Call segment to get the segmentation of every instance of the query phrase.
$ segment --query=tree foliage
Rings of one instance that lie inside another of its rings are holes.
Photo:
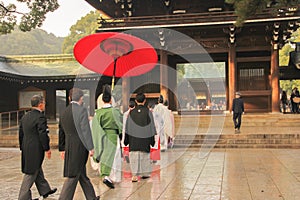
[[[226,3],[231,4],[235,7],[234,8],[235,12],[238,17],[236,21],[236,26],[242,26],[245,20],[246,20],[250,17],[261,12],[266,8],[270,8],[275,15],[279,12],[279,9],[284,9],[296,6],[298,7],[300,0],[225,0]]]
[[[0,55],[27,55],[50,54],[62,54],[62,44],[64,38],[60,37],[56,37],[53,33],[49,34],[45,31],[40,29],[35,29],[29,32],[23,32],[16,28],[12,33],[4,35],[0,35],[0,39],[1,43],[0,48]]]
[[[98,17],[99,19],[100,13],[97,11],[91,11],[91,12],[77,21],[75,25],[71,26],[70,30],[70,34],[66,37],[63,43],[63,53],[73,53],[73,48],[76,42],[80,39],[95,32],[98,26],[97,21]]]
[[[40,0],[16,0],[16,3],[21,3],[26,5],[29,11],[26,13],[19,11],[16,4],[6,4],[0,0],[0,35],[10,33],[13,31],[16,26],[19,14],[21,17],[19,27],[21,31],[29,31],[38,27],[41,27],[44,20],[45,20],[47,12],[52,12],[56,10],[59,6],[57,0],[46,0],[48,1]]]
[[[280,83],[280,88],[288,93],[287,94],[287,95],[291,95],[292,91],[293,88],[295,87],[299,88],[300,84],[300,80],[281,80]]]
[[[291,44],[295,42],[300,42],[300,29],[299,29],[293,33],[290,39],[290,43],[287,43],[279,52],[279,66],[285,67],[283,66],[288,66],[289,60],[289,54],[290,52],[295,50],[292,46]],[[300,80],[281,80],[280,83],[280,87],[281,89],[286,91],[288,95],[290,95],[292,91],[293,88],[296,87],[300,88]]]
[[[288,43],[287,43],[280,49],[279,54],[279,66],[288,66],[289,60],[289,54],[290,52],[295,50],[293,46],[291,44],[295,43],[296,42],[300,42],[300,29],[297,29],[294,33],[293,31],[291,38],[290,38]]]

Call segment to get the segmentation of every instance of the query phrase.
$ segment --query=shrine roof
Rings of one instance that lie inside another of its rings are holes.
[[[69,75],[75,76],[79,74],[90,74],[95,73],[85,68],[78,63],[71,54],[65,54],[61,55],[37,55],[15,56],[0,56],[0,72],[14,75],[23,76],[41,77],[56,76],[71,76]]]
[[[148,0],[144,1],[132,0],[116,0],[112,1],[98,0],[84,0],[96,9],[100,11],[113,18],[117,18],[127,16],[151,16],[171,14],[186,13],[200,13],[209,12],[228,11],[233,9],[232,5],[228,4],[223,0],[209,0],[211,1],[203,0],[190,0],[186,1],[178,0]]]
[[[232,5],[226,4],[224,0],[213,0],[209,1],[201,0],[191,0],[187,1],[177,0],[149,0],[145,1],[129,0],[116,0],[111,2],[95,0],[84,0],[93,7],[109,17],[108,19],[99,18],[99,25],[98,32],[105,31],[119,31],[131,29],[159,28],[202,27],[208,26],[213,27],[217,25],[226,26],[235,24],[237,18]],[[291,11],[288,9],[283,9],[283,11],[277,14],[271,9],[271,8],[267,8],[260,13],[247,19],[245,22],[246,24],[269,23],[284,21],[289,21],[300,20],[300,13],[298,9]]]

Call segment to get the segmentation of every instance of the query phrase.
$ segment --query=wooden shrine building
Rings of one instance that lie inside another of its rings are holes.
[[[154,101],[161,94],[169,101],[171,109],[180,113],[186,113],[204,110],[218,110],[225,111],[231,109],[232,100],[237,90],[242,94],[247,112],[279,112],[279,96],[280,92],[279,79],[300,79],[300,74],[295,64],[280,70],[279,63],[279,50],[288,40],[292,32],[298,28],[300,21],[300,13],[299,8],[286,8],[276,15],[267,8],[262,13],[248,19],[242,27],[236,27],[234,24],[237,18],[232,7],[221,0],[214,0],[210,1],[196,0],[183,1],[179,0],[149,0],[145,1],[129,0],[117,0],[113,1],[103,0],[86,0],[89,4],[109,17],[109,19],[99,18],[99,27],[95,32],[123,32],[134,35],[147,41],[155,48],[158,55],[158,62],[152,71],[137,77],[123,78],[117,79],[117,86],[114,92],[125,111],[129,100],[135,93],[141,91],[145,93],[150,101]],[[48,118],[55,120],[64,106],[68,103],[67,91],[75,85],[85,90],[88,98],[85,102],[92,115],[96,104],[96,100],[101,91],[103,84],[111,84],[111,78],[97,74],[84,68],[76,61],[72,55],[48,55],[44,56],[6,56],[0,57],[0,87],[3,95],[0,100],[0,112],[29,108],[28,99],[30,95],[37,92],[46,95],[46,114]]]
[[[190,76],[185,77],[188,83],[187,92],[191,87],[197,99],[196,103],[200,103],[202,98],[208,104],[221,97],[226,103],[226,110],[230,109],[235,92],[240,91],[244,99],[247,112],[279,112],[279,98],[280,93],[279,82],[280,77],[279,66],[279,50],[287,41],[293,32],[298,28],[300,16],[299,7],[289,8],[284,8],[277,13],[271,12],[271,7],[267,8],[261,13],[247,19],[241,28],[234,25],[237,17],[231,5],[226,4],[223,0],[204,1],[194,0],[185,1],[177,0],[151,0],[147,1],[127,0],[106,1],[92,0],[86,0],[89,4],[109,17],[109,19],[99,18],[99,27],[96,32],[111,31],[119,31],[135,35],[147,41],[155,47],[159,56],[159,65],[160,89],[153,87],[152,93],[161,93],[172,102],[172,110],[179,110],[185,106],[178,105],[182,94],[178,94],[178,64],[192,63],[201,68],[201,63],[206,64],[212,62],[223,64],[225,75],[210,77],[203,75],[197,78]],[[135,80],[129,79],[123,86],[123,91],[133,91]],[[158,77],[149,75],[147,80],[151,82]],[[200,49],[190,39],[196,41],[204,49]],[[221,82],[224,86],[225,90],[219,88]],[[181,37],[178,32],[182,34],[188,37]],[[192,107],[197,109],[200,105]],[[164,66],[168,66],[167,70]]]

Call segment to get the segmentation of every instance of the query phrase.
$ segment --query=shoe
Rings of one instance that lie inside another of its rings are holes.
[[[136,176],[132,176],[132,182],[138,182],[138,177]]]
[[[147,179],[151,177],[148,175],[143,176],[141,178],[143,179]]]
[[[114,189],[115,188],[113,183],[109,180],[106,178],[104,178],[103,183],[106,185],[110,188]]]
[[[54,194],[57,190],[57,188],[54,188],[52,189],[47,193],[43,195],[43,198],[47,198],[49,195]]]

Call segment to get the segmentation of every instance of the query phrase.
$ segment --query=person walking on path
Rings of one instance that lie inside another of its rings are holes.
[[[150,146],[154,146],[155,142],[155,137],[156,131],[155,127],[154,120],[152,113],[145,105],[146,100],[144,93],[138,93],[135,100],[137,105],[129,114],[126,124],[125,139],[124,143],[127,145],[129,144],[129,151],[130,163],[132,174],[132,182],[137,182],[139,174],[143,179],[149,178],[152,171],[151,167],[150,156]]]
[[[300,96],[299,91],[297,87],[296,87],[294,88],[293,88],[290,98],[292,109],[292,113],[299,113],[299,102],[297,101]]]
[[[122,133],[122,137],[121,144],[124,148],[125,144],[124,146],[125,134],[126,122],[129,114],[131,110],[133,110],[135,106],[135,102],[133,101],[129,101],[128,109],[125,113],[124,111],[123,118],[123,122]]]
[[[123,113],[123,122],[122,133],[121,146],[123,149],[123,155],[127,163],[131,162],[129,160],[129,147],[124,145],[125,138],[125,134],[126,122],[129,114],[132,109],[134,109],[135,105],[135,102],[133,101],[129,101],[128,109],[127,111]]]
[[[111,90],[109,86],[105,84],[102,96],[102,100],[104,103],[102,107],[97,109],[93,118],[92,123],[92,131],[93,139],[95,147],[95,154],[93,158],[96,162],[100,162],[100,175],[103,180],[103,183],[110,188],[115,188],[114,183],[121,181],[121,164],[122,162],[121,157],[120,138],[122,134],[122,115],[119,109],[112,106],[112,101]]]
[[[162,120],[163,120],[162,129],[159,133],[161,149],[161,151],[166,151],[168,147],[168,137],[169,137],[168,133],[171,129],[172,125],[170,115],[170,113],[167,107],[163,105],[164,99],[162,95],[160,95],[158,99],[158,104],[156,105],[155,106],[153,110],[154,112],[161,116]],[[170,132],[169,134],[171,134]]]
[[[45,179],[42,167],[43,162],[45,154],[48,159],[51,159],[50,140],[48,134],[48,129],[46,117],[43,113],[45,109],[45,101],[43,97],[39,95],[34,95],[31,99],[32,110],[24,115],[21,120],[19,128],[19,141],[21,153],[21,167],[24,174],[23,179],[20,190],[18,200],[32,200],[31,188],[34,182],[40,195],[46,198],[57,191],[57,188],[51,188],[47,180]]]
[[[164,106],[166,107],[169,112],[169,118],[170,118],[169,120],[170,122],[166,130],[166,133],[168,137],[168,148],[173,148],[175,136],[175,125],[174,116],[172,112],[173,111],[169,109],[169,104],[168,100],[165,100],[164,102]]]
[[[62,115],[59,122],[59,150],[61,153],[61,158],[64,159],[64,177],[67,177],[63,185],[63,187],[59,197],[60,200],[72,200],[75,192],[78,180],[80,184],[87,200],[97,200],[101,198],[98,196],[96,197],[94,189],[92,184],[90,180],[87,176],[86,169],[86,164],[88,159],[88,155],[93,156],[94,152],[94,148],[88,117],[88,113],[85,107],[83,107],[83,97],[84,95],[82,90],[78,88],[72,88],[69,93],[69,99],[71,102],[66,109]]]
[[[154,120],[155,127],[156,131],[155,140],[155,145],[150,147],[150,159],[152,162],[153,163],[157,163],[157,161],[161,160],[160,143],[160,135],[162,135],[163,129],[163,124],[164,122],[162,118],[159,114],[160,113],[154,112],[154,110],[155,104],[150,102],[149,104],[148,102],[148,107],[149,109],[152,113]]]
[[[239,92],[236,92],[235,97],[233,100],[232,107],[233,119],[235,131],[235,133],[240,133],[240,129],[242,121],[242,114],[244,114],[244,103]]]
[[[287,95],[286,91],[283,90],[281,94],[281,99],[282,111],[285,115],[286,111],[286,107],[288,103]]]

